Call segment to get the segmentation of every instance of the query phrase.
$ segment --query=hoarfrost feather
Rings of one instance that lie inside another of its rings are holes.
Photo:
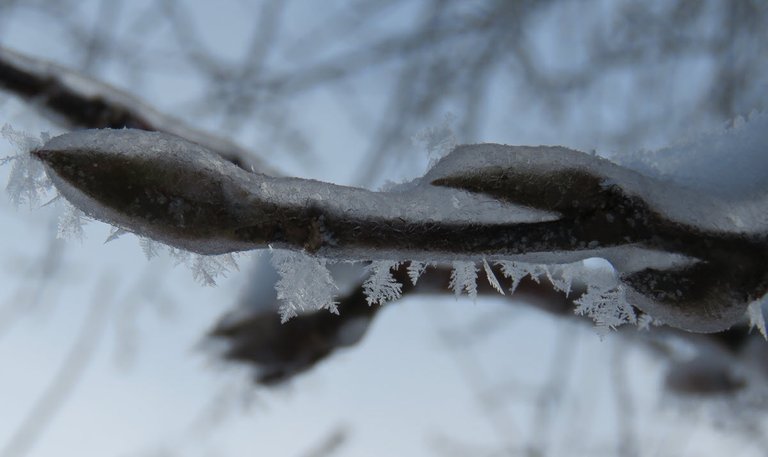
[[[181,249],[177,249],[144,237],[139,237],[139,244],[147,260],[157,257],[165,250],[173,261],[175,265],[184,265],[191,270],[193,279],[200,284],[206,286],[216,286],[218,278],[226,277],[231,271],[240,271],[234,255],[230,253],[217,255],[205,255],[193,253]],[[119,236],[126,231],[115,227],[107,242]]]
[[[453,261],[453,269],[449,286],[454,292],[456,296],[460,295],[463,290],[474,300],[477,296],[477,274],[478,270],[474,262],[458,261]]]
[[[112,227],[112,228],[108,237],[104,242],[104,244],[108,243],[115,240],[125,234],[130,232],[128,232],[120,227]]]
[[[4,164],[12,161],[13,163],[6,189],[10,199],[16,207],[26,203],[30,208],[36,206],[52,191],[52,184],[45,171],[44,166],[28,152],[41,146],[48,135],[42,134],[43,141],[27,134],[15,130],[8,125],[4,125],[0,131],[0,135],[5,138],[17,148],[18,154],[10,157],[4,158],[0,164]]]
[[[398,299],[402,293],[402,285],[394,279],[390,270],[397,267],[400,263],[393,261],[377,261],[371,263],[368,268],[371,273],[368,279],[364,282],[363,287],[367,302],[370,306],[375,303],[382,304],[386,302]]]
[[[411,281],[414,286],[416,285],[418,280],[427,268],[429,264],[425,262],[411,261],[407,268],[407,272],[409,277]]]
[[[483,262],[483,267],[487,278],[489,283],[496,291],[502,295],[506,295],[504,291],[498,280],[492,270],[486,259],[484,257]]]
[[[82,241],[84,237],[84,231],[83,226],[87,221],[86,215],[79,209],[65,201],[64,202],[64,208],[63,212],[59,217],[56,237],[59,239],[75,239]]]
[[[598,334],[602,336],[606,334],[608,330],[615,330],[618,326],[630,323],[637,324],[637,319],[632,306],[626,301],[624,286],[618,285],[589,284],[586,293],[573,302],[577,305],[575,314],[589,316],[596,323]]]
[[[578,275],[583,270],[582,266],[583,266],[582,262],[577,262],[573,264],[558,265],[546,268],[546,273],[547,277],[555,289],[561,292],[564,292],[567,298],[570,294],[574,277]]]
[[[148,238],[141,237],[139,240],[139,244],[147,260],[150,260],[155,257],[159,255],[159,252],[162,245],[155,241]]]
[[[337,303],[334,299],[337,288],[326,265],[325,259],[321,259],[301,252],[286,250],[271,250],[273,264],[280,278],[276,284],[277,297],[281,302],[279,309],[281,320],[284,323],[301,313],[323,309],[328,309],[331,313],[338,314]]]
[[[193,278],[198,282],[207,286],[215,286],[217,278],[226,276],[231,270],[238,270],[237,264],[231,254],[213,255],[206,255],[194,254],[190,256],[188,266],[192,269]]]
[[[500,261],[496,263],[501,266],[503,275],[508,278],[512,279],[512,285],[509,293],[514,294],[521,280],[528,276],[538,284],[540,281],[539,276],[543,274],[547,274],[547,270],[545,266],[512,261]]]

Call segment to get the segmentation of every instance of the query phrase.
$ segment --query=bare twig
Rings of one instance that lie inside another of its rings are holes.
[[[249,171],[253,169],[272,174],[280,174],[250,152],[230,141],[187,126],[179,120],[161,113],[134,96],[80,73],[52,63],[23,55],[6,48],[0,47],[0,88],[10,92],[29,101],[31,105],[52,116],[55,121],[67,128],[131,128],[170,133],[199,144],[219,154],[227,160]]]

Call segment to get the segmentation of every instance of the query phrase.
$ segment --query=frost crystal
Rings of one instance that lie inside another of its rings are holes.
[[[547,277],[555,289],[561,292],[564,292],[567,298],[570,293],[574,276],[581,271],[582,262],[578,262],[574,264],[559,265],[545,269]]]
[[[590,284],[584,294],[574,302],[577,306],[574,312],[578,315],[585,315],[593,319],[596,324],[598,333],[602,336],[610,329],[612,330],[621,325],[629,323],[637,324],[636,316],[632,307],[626,300],[624,287],[620,285],[612,285]]]
[[[207,255],[193,254],[189,257],[188,266],[192,269],[193,277],[197,282],[207,286],[216,286],[216,277],[223,277],[232,270],[238,270],[237,264],[234,258],[231,254],[214,255]]]
[[[513,294],[519,285],[520,281],[529,275],[535,282],[539,283],[539,277],[543,274],[547,274],[547,270],[545,266],[511,261],[501,261],[496,264],[501,266],[503,275],[508,278],[512,279],[512,285],[510,289],[510,293]]]
[[[411,261],[407,268],[407,272],[410,279],[414,287],[417,283],[417,282],[420,277],[424,272],[429,264],[424,262]]]
[[[160,255],[163,250],[166,250],[168,254],[173,260],[176,265],[184,265],[190,269],[194,280],[202,285],[209,286],[215,286],[217,278],[224,277],[232,271],[238,271],[239,268],[233,254],[209,255],[205,255],[197,254],[167,246],[163,244],[150,239],[141,237],[139,241],[140,246],[148,261]],[[118,228],[114,228],[109,238],[105,242],[110,241],[118,237],[126,231]]]
[[[768,340],[762,305],[765,299],[761,300],[758,300],[751,303],[750,304],[747,309],[747,314],[749,318],[750,322],[750,328],[757,328],[763,337]]]
[[[2,159],[1,165],[13,160],[13,164],[6,189],[13,204],[18,207],[23,204],[27,204],[31,207],[38,205],[43,198],[52,190],[52,183],[46,174],[42,163],[35,159],[29,152],[43,144],[41,140],[15,130],[6,125],[0,130],[0,134],[15,146],[19,152],[17,155]]]
[[[58,222],[57,235],[56,237],[60,239],[76,239],[82,242],[84,235],[84,231],[83,226],[87,221],[86,215],[82,211],[65,201],[64,211],[60,216]]]
[[[326,260],[314,257],[301,252],[286,250],[271,250],[272,262],[280,278],[276,284],[277,298],[281,301],[279,312],[283,323],[303,312],[324,309],[328,309],[331,313],[338,314],[337,303],[334,299],[337,288],[326,265]]]
[[[112,228],[108,237],[104,242],[104,244],[108,243],[115,240],[125,234],[130,232],[118,227],[112,227]]]
[[[439,125],[427,128],[418,133],[414,138],[414,142],[421,143],[426,150],[430,159],[430,167],[456,147],[457,141],[453,131],[452,125],[454,120],[454,116],[447,114]]]
[[[474,262],[458,261],[453,261],[453,269],[449,286],[454,292],[456,296],[460,295],[463,290],[473,299],[476,299],[477,295],[477,274],[478,270]]]
[[[483,267],[488,280],[490,284],[496,291],[502,295],[506,295],[498,280],[492,270],[486,259],[483,259]]]
[[[155,257],[159,255],[160,249],[162,245],[155,241],[148,238],[143,238],[143,237],[139,239],[139,244],[147,260],[150,260]]]
[[[402,293],[402,285],[393,278],[391,271],[392,268],[397,268],[400,263],[392,261],[377,261],[372,263],[368,268],[371,273],[368,279],[364,282],[363,287],[367,302],[370,306],[375,303],[382,304],[386,302],[398,299]]]
[[[151,242],[142,246],[143,250],[146,245],[145,254],[149,255],[156,256],[162,248],[167,248],[169,255],[174,261],[176,265],[185,265],[191,270],[194,280],[202,285],[209,286],[215,286],[217,277],[225,277],[230,272],[239,270],[239,268],[233,254],[210,255],[198,254],[164,245],[161,243]]]

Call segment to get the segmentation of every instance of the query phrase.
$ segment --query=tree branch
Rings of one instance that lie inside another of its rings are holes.
[[[89,215],[132,232],[204,255],[273,247],[303,251],[334,260],[421,260],[436,261],[479,260],[566,263],[593,257],[607,258],[618,272],[629,302],[666,324],[694,331],[709,332],[725,329],[743,317],[747,304],[764,296],[768,287],[768,243],[762,219],[752,217],[765,201],[738,203],[718,199],[640,174],[594,156],[559,147],[527,147],[484,144],[459,146],[422,178],[384,193],[295,178],[276,178],[243,171],[200,146],[173,136],[136,130],[74,132],[53,139],[32,153],[45,163],[51,177],[63,196]]]
[[[248,171],[253,169],[272,174],[279,174],[275,169],[262,161],[249,151],[224,138],[214,136],[189,126],[177,119],[162,113],[130,94],[80,73],[50,62],[30,57],[0,46],[0,88],[27,100],[31,106],[52,118],[56,123],[68,129],[129,128],[170,133],[201,145],[217,153],[227,160]]]

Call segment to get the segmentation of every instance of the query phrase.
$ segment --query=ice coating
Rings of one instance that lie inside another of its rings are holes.
[[[298,178],[275,178],[242,170],[200,146],[177,137],[160,133],[126,129],[122,130],[87,130],[61,135],[51,140],[34,153],[46,162],[61,193],[87,214],[125,229],[182,248],[205,254],[262,248],[270,244],[290,243],[310,233],[283,234],[285,239],[257,237],[255,233],[292,230],[284,220],[273,228],[275,218],[303,218],[310,224],[321,215],[332,216],[345,221],[347,226],[372,219],[398,221],[402,224],[437,223],[461,224],[469,220],[476,224],[530,223],[557,219],[554,214],[493,200],[481,195],[423,185],[409,192],[375,192]],[[321,240],[303,239],[304,247],[313,250],[321,249],[325,243]],[[350,248],[346,253],[323,252],[329,257],[359,256],[359,249]],[[333,237],[333,233],[319,233],[317,228],[314,235]]]
[[[708,193],[678,185],[669,179],[644,175],[634,170],[622,167],[604,158],[557,146],[512,146],[493,144],[461,145],[430,170],[423,179],[434,182],[461,181],[463,177],[480,176],[480,180],[486,179],[485,174],[508,175],[504,178],[524,183],[534,178],[529,184],[536,194],[549,191],[563,197],[567,195],[579,198],[579,191],[588,190],[576,188],[577,173],[598,178],[600,187],[618,185],[626,195],[642,197],[655,210],[673,221],[696,226],[706,230],[758,232],[765,231],[765,224],[748,214],[748,205],[738,205],[716,193]]]

